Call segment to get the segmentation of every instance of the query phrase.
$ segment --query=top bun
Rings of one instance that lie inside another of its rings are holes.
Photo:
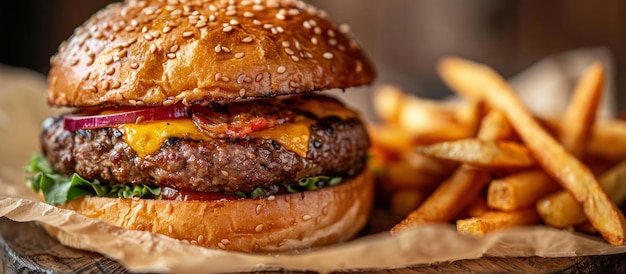
[[[327,20],[324,12],[300,1],[278,0],[144,0],[128,0],[122,3],[112,4],[97,13],[76,30],[72,36],[59,47],[59,51],[51,60],[47,98],[50,105],[79,107],[102,106],[162,106],[180,102],[187,104],[272,96],[370,84],[376,74],[356,42],[350,37],[348,27],[340,27]]]

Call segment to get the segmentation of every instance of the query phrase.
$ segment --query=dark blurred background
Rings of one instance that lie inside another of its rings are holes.
[[[508,77],[514,75],[538,60],[553,54],[579,48],[603,46],[608,48],[614,57],[619,107],[622,111],[626,105],[626,95],[619,91],[626,87],[626,1],[616,0],[587,1],[583,0],[525,1],[477,0],[441,0],[437,1],[423,0],[310,0],[309,2],[329,12],[330,18],[338,23],[348,23],[378,68],[379,74],[378,83],[394,83],[413,93],[433,98],[447,96],[449,92],[435,74],[434,63],[442,55],[455,54],[489,64]],[[49,68],[48,60],[60,43],[71,35],[74,28],[112,0],[33,0],[29,1],[0,1],[0,63],[27,68],[46,74]]]

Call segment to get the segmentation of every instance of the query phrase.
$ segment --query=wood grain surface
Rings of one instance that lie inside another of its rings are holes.
[[[35,223],[24,223],[14,222],[6,218],[0,218],[0,269],[2,273],[101,273],[114,274],[131,273],[118,262],[99,254],[82,251],[66,247],[47,235],[43,229]],[[519,258],[483,258],[475,260],[466,260],[428,265],[415,266],[399,269],[379,269],[351,271],[341,271],[335,273],[351,273],[355,272],[368,273],[448,273],[452,272],[475,273],[626,273],[626,253],[613,255],[560,258],[541,258],[537,257]],[[289,271],[275,271],[275,273],[289,273]]]

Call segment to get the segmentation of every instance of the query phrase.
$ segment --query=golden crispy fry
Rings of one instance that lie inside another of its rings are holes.
[[[486,201],[482,196],[479,196],[474,199],[474,201],[469,204],[465,210],[468,217],[468,218],[481,216],[490,211]]]
[[[548,134],[532,116],[505,80],[488,66],[456,58],[445,58],[439,64],[439,73],[449,86],[464,95],[486,100],[490,106],[503,112],[520,137],[529,148],[544,170],[559,182],[584,208],[585,214],[592,224],[611,245],[624,245],[626,236],[626,221],[622,213],[601,188],[593,175],[586,166],[568,152],[553,138]]]
[[[378,174],[379,184],[383,190],[408,189],[406,188],[425,190],[432,190],[439,184],[456,168],[457,164],[451,162],[419,155],[421,159],[403,159],[388,163]]]
[[[482,216],[465,219],[457,220],[456,224],[458,232],[471,235],[481,236],[493,231],[508,228],[522,226],[534,225],[539,223],[539,218],[534,208],[531,208],[522,209],[517,211],[505,212],[492,211],[484,214]]]
[[[368,132],[370,136],[372,142],[372,146],[379,148],[386,151],[395,152],[408,151],[414,146],[413,142],[413,138],[404,130],[397,125],[389,124],[371,124],[371,122],[368,126]]]
[[[579,81],[573,94],[569,104],[562,119],[559,137],[562,145],[574,155],[580,158],[584,155],[587,143],[591,134],[603,89],[604,69],[600,63],[594,63]]]
[[[519,143],[508,141],[484,141],[476,139],[464,139],[462,140],[437,143],[432,145],[416,147],[415,151],[421,154],[442,159],[457,161],[477,167],[493,169],[500,169],[523,168],[532,166],[536,163],[529,150],[523,145]]]
[[[449,222],[459,215],[465,206],[467,206],[486,184],[491,180],[491,176],[483,170],[479,170],[463,165],[455,171],[451,177],[440,185],[424,202],[418,209],[414,211],[398,224],[391,229],[391,234],[396,234],[408,228],[424,223],[432,223]]]
[[[572,196],[571,194],[565,191],[558,191],[539,200],[536,205],[537,210],[543,221],[548,225],[559,228],[565,228],[584,223],[587,219],[581,206]],[[616,203],[620,204],[626,201],[626,160],[605,173],[598,179],[601,186],[606,192],[609,197]]]
[[[487,196],[487,203],[490,208],[505,211],[512,211],[528,207],[533,205],[542,197],[554,191],[559,189],[559,185],[550,178],[543,170],[537,169],[530,170],[517,173],[502,178],[494,179],[489,185]]]
[[[401,220],[411,212],[417,208],[422,203],[426,196],[425,192],[414,189],[402,189],[391,193],[390,204],[390,210],[394,220]]]
[[[378,89],[374,90],[372,101],[374,110],[378,117],[384,122],[393,124],[397,123],[400,109],[405,96],[404,92],[399,88],[395,86],[391,85],[386,85],[376,88]]]
[[[616,162],[626,159],[626,121],[618,120],[607,121],[601,120],[595,123],[591,139],[588,145],[587,154],[592,155]]]
[[[458,216],[465,207],[477,197],[486,184],[490,181],[491,177],[489,173],[483,170],[478,170],[468,165],[462,165],[428,197],[418,209],[412,212],[400,223],[392,228],[391,233],[393,234],[398,233],[404,229],[414,226],[421,223],[438,222],[449,222]],[[500,128],[506,121],[496,113],[489,114],[489,119],[484,119],[478,134],[480,138],[497,138],[501,136]]]
[[[483,118],[482,125],[478,134],[478,139],[483,140],[506,140],[510,139],[515,135],[513,130],[506,118],[502,112],[496,110],[492,110]]]

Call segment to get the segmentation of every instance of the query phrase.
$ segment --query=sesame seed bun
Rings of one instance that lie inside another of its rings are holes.
[[[176,201],[137,199],[123,199],[86,197],[74,200],[60,207],[77,211],[85,216],[95,218],[122,228],[148,231],[165,235],[197,245],[218,249],[270,253],[321,246],[347,240],[357,234],[367,221],[372,205],[374,190],[372,174],[367,170],[359,175],[332,187],[328,187],[315,191],[287,194],[253,199],[233,200],[194,201]],[[48,232],[67,245],[84,249],[80,243],[58,229],[48,228]]]
[[[339,27],[325,18],[325,13],[303,2],[286,0],[270,1],[245,1],[207,1],[188,2],[147,0],[143,1],[129,0],[110,5],[93,16],[75,31],[74,35],[61,45],[58,52],[51,60],[47,98],[50,105],[80,107],[105,106],[162,106],[181,102],[187,104],[247,98],[265,97],[371,84],[376,74],[356,42],[351,37],[347,26]]]

